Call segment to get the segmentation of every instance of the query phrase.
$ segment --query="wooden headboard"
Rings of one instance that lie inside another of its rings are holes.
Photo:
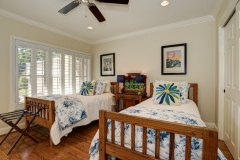
[[[114,94],[119,92],[119,83],[117,82],[111,82],[111,93],[113,93]]]
[[[189,82],[190,86],[188,94],[188,99],[189,99],[193,100],[196,104],[198,107],[198,84],[196,83],[190,83]],[[154,89],[153,83],[150,83],[150,97],[152,97],[153,93],[153,87]]]

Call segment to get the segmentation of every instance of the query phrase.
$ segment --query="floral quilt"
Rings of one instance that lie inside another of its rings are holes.
[[[82,102],[77,98],[65,95],[50,95],[46,96],[40,97],[41,99],[54,100],[55,102],[55,116],[58,118],[59,126],[60,129],[63,130],[68,127],[77,122],[87,117],[87,115],[84,109]]]
[[[121,113],[149,118],[174,122],[193,125],[198,126],[205,126],[205,124],[200,118],[195,115],[181,111],[170,110],[164,109],[154,109],[141,106],[133,106],[135,107],[130,107],[120,112]],[[175,137],[175,151],[174,149],[175,158],[173,159],[184,160],[185,158],[185,144],[186,138],[185,136],[176,134]],[[160,134],[160,159],[168,159],[169,155],[169,142],[170,134],[169,132],[161,131]],[[192,138],[191,145],[191,159],[202,159],[202,139]],[[147,131],[147,154],[154,156],[155,154],[155,137],[156,131],[152,129],[148,128]],[[98,131],[92,141],[89,152],[90,156],[90,159],[99,159],[98,151],[99,147],[99,136]],[[142,127],[135,126],[135,150],[142,152]],[[131,146],[131,125],[125,123],[124,128],[125,132],[124,143],[125,147],[130,148]],[[121,129],[121,125],[119,122],[115,122],[115,143],[120,145],[121,139],[120,140]],[[107,137],[108,141],[111,141],[111,120],[108,120],[108,133]],[[219,149],[218,148],[218,159],[221,160],[227,160]]]

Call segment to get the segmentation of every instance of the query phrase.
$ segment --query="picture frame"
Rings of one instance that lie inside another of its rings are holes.
[[[187,73],[187,43],[181,43],[183,44],[178,44],[163,46],[161,48],[161,69],[161,74],[164,75],[186,75]]]
[[[100,55],[100,62],[101,76],[115,76],[115,53],[110,53],[108,54],[104,54]]]

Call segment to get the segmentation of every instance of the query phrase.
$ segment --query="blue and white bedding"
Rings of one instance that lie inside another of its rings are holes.
[[[87,116],[83,119],[80,120],[65,128],[63,129],[65,130],[60,129],[59,125],[58,125],[60,120],[56,114],[54,123],[53,124],[50,130],[50,134],[54,145],[56,145],[60,143],[62,137],[65,136],[72,131],[73,128],[80,126],[86,125],[90,123],[95,120],[99,119],[99,110],[102,109],[111,111],[112,109],[112,105],[115,105],[115,99],[113,98],[114,94],[110,93],[104,93],[100,95],[88,96],[83,96],[77,93],[75,94],[67,95],[76,101],[80,101],[84,111]],[[57,106],[56,101],[55,102],[55,106]],[[60,114],[63,112],[59,111]],[[49,99],[51,98],[46,98]]]
[[[142,106],[138,105],[133,107],[128,108],[125,110],[121,111],[121,113],[132,115],[139,116],[161,120],[165,120],[167,121],[193,125],[198,126],[205,126],[205,123],[197,115],[180,111],[168,109],[164,109],[156,107],[150,107]],[[180,159],[185,159],[185,136],[175,134],[175,159],[182,160]],[[169,133],[167,132],[161,131],[160,136],[161,136],[160,145],[160,151],[161,159],[168,159],[169,151]],[[191,159],[202,159],[202,141],[196,138],[192,138]],[[151,129],[147,129],[147,154],[154,156],[155,146],[155,130]],[[99,159],[98,151],[99,145],[99,136],[98,131],[91,143],[89,154],[90,154],[90,159]],[[136,126],[135,131],[135,150],[142,152],[142,128]],[[131,125],[125,124],[125,147],[130,148],[131,146]],[[119,122],[115,122],[115,143],[120,145],[120,140],[121,126]],[[108,120],[108,133],[107,137],[108,141],[111,141],[111,122],[112,121]],[[218,159],[222,160],[226,159],[220,150],[218,150]]]
[[[78,99],[77,98],[66,95],[60,95],[56,94],[58,95],[51,95],[39,97],[42,99],[53,100],[55,101],[55,115],[57,119],[58,117],[58,124],[60,129],[63,130],[68,127],[77,122],[87,117],[84,107],[81,101]]]

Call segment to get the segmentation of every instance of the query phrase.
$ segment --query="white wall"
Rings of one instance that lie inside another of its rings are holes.
[[[20,22],[16,20],[11,19],[4,16],[0,16],[0,76],[1,74],[0,83],[0,113],[8,112],[10,107],[10,97],[11,99],[10,92],[10,56],[10,36],[14,36],[35,41],[52,45],[82,52],[91,54],[92,52],[92,46],[90,45],[64,36],[51,32]],[[1,122],[0,123],[0,134],[1,132],[1,128],[5,127],[6,125]]]
[[[140,72],[147,76],[147,91],[149,94],[149,83],[154,81],[156,79],[160,79],[180,81],[186,80],[190,82],[198,83],[199,87],[199,108],[202,118],[206,122],[215,123],[215,82],[216,67],[215,36],[215,22],[211,21],[202,23],[166,30],[146,34],[124,39],[98,44],[93,46],[93,79],[109,79],[112,81],[116,81],[116,76],[101,77],[100,72],[100,54],[115,53],[116,69],[116,75],[134,72]],[[181,43],[187,43],[187,75],[161,75],[161,46],[174,44],[178,44]]]

